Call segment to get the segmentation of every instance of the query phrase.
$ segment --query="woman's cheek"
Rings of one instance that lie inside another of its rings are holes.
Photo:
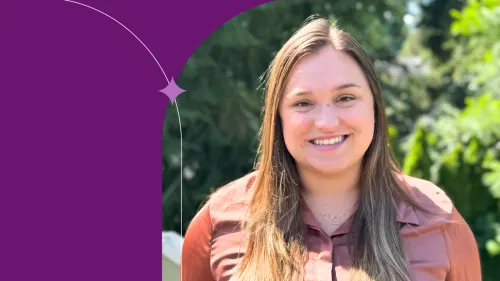
[[[360,109],[356,110],[344,111],[342,115],[343,123],[350,127],[356,131],[359,131],[368,128],[369,126],[373,126],[374,118],[373,113],[372,111],[371,113],[369,109]]]
[[[293,125],[295,131],[305,134],[310,128],[313,123],[314,120],[309,114],[301,112],[293,112],[291,115],[289,122],[292,127]]]
[[[285,115],[283,119],[282,118],[284,132],[285,142],[289,151],[294,157],[298,157],[297,153],[299,153],[297,149],[302,149],[304,146],[304,144],[307,140],[311,126],[314,123],[311,117],[301,112],[291,112]]]

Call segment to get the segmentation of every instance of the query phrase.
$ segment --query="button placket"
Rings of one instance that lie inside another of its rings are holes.
[[[332,281],[344,281],[349,280],[349,272],[348,268],[352,266],[351,257],[349,256],[348,245],[348,234],[335,235],[337,236],[332,237],[332,253],[334,253],[332,256],[332,268],[333,266],[332,275]],[[338,258],[334,258],[336,254]]]
[[[336,275],[336,271],[334,262],[335,260],[335,246],[333,242],[334,237],[330,240],[332,241],[331,246],[331,256],[330,254],[331,260],[331,268],[330,273],[331,279],[332,281],[336,281],[337,280]]]
[[[320,270],[317,275],[317,281],[332,281],[333,269],[334,269],[332,255],[333,257],[333,245],[330,236],[321,231],[321,236],[322,244],[321,251],[317,257],[317,259],[327,257],[329,261],[321,261],[320,266],[315,268]]]

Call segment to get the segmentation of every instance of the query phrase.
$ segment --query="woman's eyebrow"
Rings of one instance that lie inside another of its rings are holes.
[[[335,87],[330,91],[333,92],[341,90],[348,88],[354,87],[358,88],[362,88],[360,86],[354,83],[346,83]]]
[[[352,87],[361,88],[360,86],[354,83],[344,83],[346,84],[342,84],[331,89],[330,92],[334,92]],[[299,91],[294,91],[287,95],[290,96],[304,96],[311,95],[312,93],[311,91],[307,90],[297,90]]]

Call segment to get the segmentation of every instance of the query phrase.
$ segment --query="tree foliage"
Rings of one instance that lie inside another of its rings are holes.
[[[500,86],[500,8],[499,1],[495,0],[471,0],[465,8],[461,11],[452,9],[450,13],[454,20],[451,26],[451,34],[455,36],[454,40],[449,42],[448,47],[452,50],[453,54],[448,65],[453,68],[453,78],[456,83],[467,83],[470,91],[479,93],[490,92],[500,99],[500,94],[498,90]]]

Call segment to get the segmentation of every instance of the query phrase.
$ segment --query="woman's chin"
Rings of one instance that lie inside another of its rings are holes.
[[[345,174],[346,170],[345,167],[331,167],[327,168],[319,168],[315,170],[319,173],[319,174],[333,176],[343,174]]]
[[[323,162],[309,163],[308,168],[313,171],[319,174],[332,175],[334,175],[342,173],[346,171],[349,166],[347,162],[341,161],[337,161],[339,162]]]

